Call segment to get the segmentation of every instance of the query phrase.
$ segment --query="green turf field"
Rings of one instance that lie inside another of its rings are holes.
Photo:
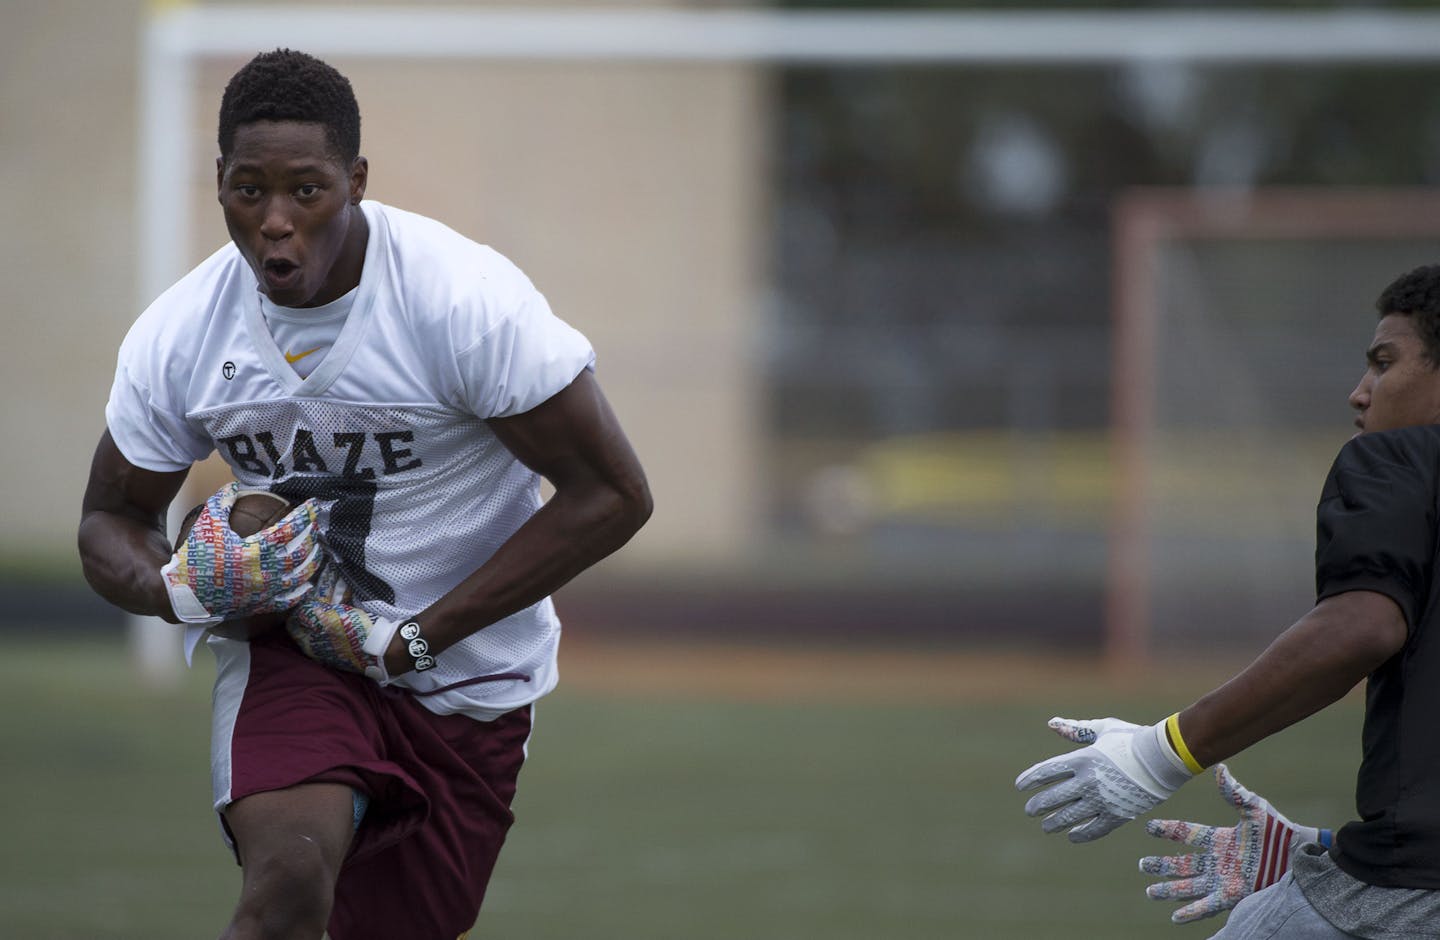
[[[1217,676],[1122,684],[1096,678],[1035,690],[1018,676],[1013,694],[906,704],[840,705],[843,694],[767,704],[703,692],[662,699],[629,682],[612,693],[592,682],[558,692],[542,703],[516,806],[518,817],[475,936],[544,938],[1055,938],[1206,937],[1219,922],[1181,928],[1168,925],[1168,906],[1146,900],[1135,859],[1161,846],[1134,824],[1097,843],[1080,847],[1041,833],[1011,785],[1017,772],[1061,746],[1043,726],[1051,714],[1118,715],[1151,721],[1187,701]],[[226,919],[239,880],[210,814],[207,758],[209,663],[202,652],[181,690],[162,694],[138,688],[119,641],[27,645],[11,637],[0,665],[0,729],[5,771],[0,777],[0,936],[28,940],[191,939],[215,936]],[[1354,765],[1358,758],[1359,698],[1355,696],[1231,763],[1239,774],[1299,822],[1336,822],[1350,812]],[[1208,781],[1200,779],[1172,800],[1165,810],[1218,822],[1225,814]]]

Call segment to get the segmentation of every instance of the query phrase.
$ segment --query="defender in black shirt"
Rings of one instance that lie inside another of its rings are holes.
[[[1440,593],[1432,591],[1440,507],[1440,427],[1431,425],[1369,434],[1353,439],[1342,449],[1326,482],[1318,512],[1317,591],[1321,600],[1357,591],[1374,592],[1393,600],[1409,626],[1402,648],[1370,673],[1367,686],[1362,758],[1355,797],[1360,820],[1341,827],[1333,856],[1342,869],[1368,884],[1440,890],[1440,738],[1435,721],[1440,717]]]
[[[1440,650],[1440,591],[1433,591],[1440,514],[1440,264],[1409,271],[1385,289],[1376,304],[1380,317],[1361,381],[1350,396],[1359,432],[1339,453],[1322,491],[1317,520],[1317,603],[1240,674],[1178,713],[1149,726],[1113,719],[1051,719],[1051,728],[1085,747],[1040,762],[1018,776],[1017,789],[1038,791],[1025,806],[1048,833],[1067,829],[1070,841],[1091,841],[1153,808],[1198,772],[1338,700],[1368,678],[1362,761],[1355,794],[1360,820],[1344,826],[1328,851],[1313,843],[1296,850],[1293,872],[1241,903],[1219,937],[1395,938],[1440,937]],[[1232,892],[1230,905],[1245,893],[1243,886]]]

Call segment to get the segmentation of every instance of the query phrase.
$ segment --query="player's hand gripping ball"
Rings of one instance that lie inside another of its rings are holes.
[[[385,655],[397,632],[407,641],[418,671],[434,667],[434,657],[423,655],[429,650],[424,640],[408,634],[400,621],[374,616],[353,602],[352,594],[335,564],[326,562],[317,576],[315,590],[291,611],[285,625],[290,636],[306,656],[328,667],[361,674],[385,686],[393,680],[385,665]]]
[[[279,615],[242,626],[235,623],[214,632],[251,634],[256,626],[273,627],[281,623],[286,612],[314,589],[311,582],[321,561],[315,500],[308,500],[296,506],[269,492],[243,489],[230,482],[185,517],[172,559],[161,569],[176,616],[183,622],[212,625],[259,615]]]
[[[401,625],[400,621],[377,617],[343,600],[348,595],[341,582],[338,590],[322,589],[296,606],[286,622],[286,630],[306,656],[328,667],[362,674],[383,685],[388,685],[392,678],[385,667],[384,656]],[[322,572],[321,579],[326,580],[326,572]]]

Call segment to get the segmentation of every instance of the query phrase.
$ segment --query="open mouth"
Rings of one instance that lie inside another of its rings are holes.
[[[288,259],[269,259],[263,263],[262,268],[264,280],[268,288],[273,289],[282,288],[290,285],[297,280],[301,269],[297,263]]]

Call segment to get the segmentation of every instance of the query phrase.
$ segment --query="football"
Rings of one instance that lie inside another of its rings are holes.
[[[265,490],[241,490],[229,513],[231,530],[242,536],[252,535],[278,522],[294,508],[294,504],[280,496]],[[209,628],[212,633],[231,639],[247,639],[283,626],[286,618],[284,613],[274,614],[259,614],[224,621]],[[175,542],[176,551],[185,540],[195,520],[204,508],[203,503],[191,509],[183,519]]]
[[[252,535],[278,522],[295,507],[290,502],[282,497],[268,491],[260,490],[241,490],[230,513],[230,524],[233,531],[242,536]]]

